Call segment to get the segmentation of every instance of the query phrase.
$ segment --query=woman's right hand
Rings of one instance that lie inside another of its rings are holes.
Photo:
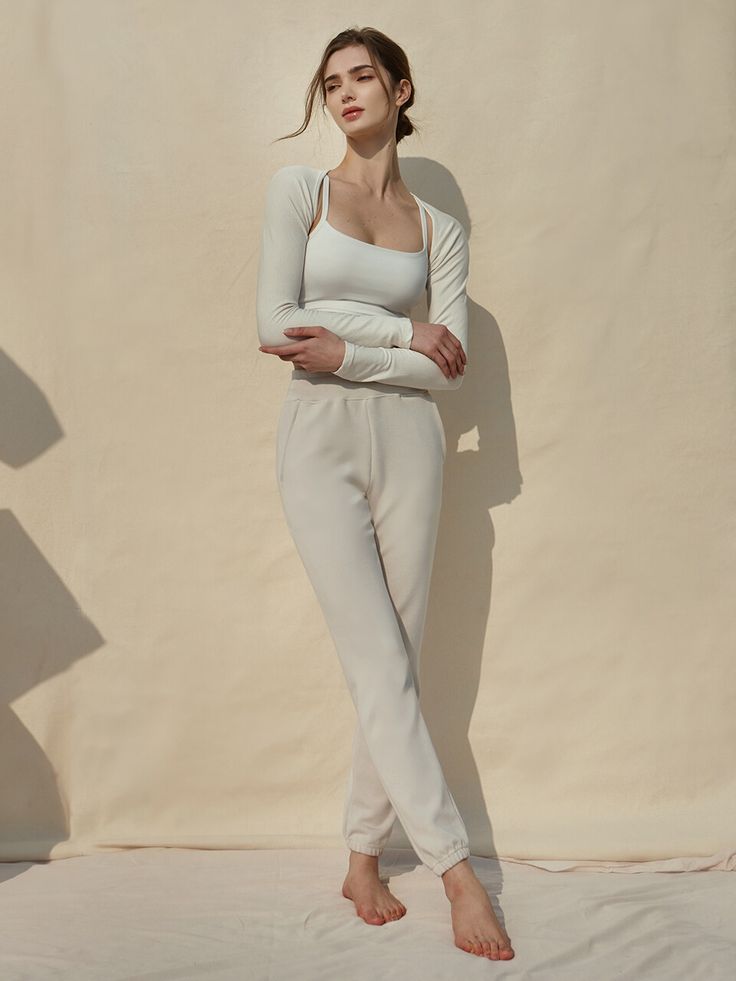
[[[466,362],[466,354],[460,342],[445,325],[412,321],[413,327],[413,337],[410,348],[423,354],[435,361],[448,378],[455,378],[458,373],[463,374]]]

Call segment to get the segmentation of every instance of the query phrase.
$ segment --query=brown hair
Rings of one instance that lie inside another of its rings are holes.
[[[377,67],[378,61],[389,75],[393,84],[397,85],[403,77],[410,81],[412,89],[409,97],[399,108],[395,137],[397,144],[418,129],[405,113],[414,101],[414,88],[408,59],[403,49],[385,34],[371,27],[360,28],[354,27],[342,31],[329,41],[322,56],[320,63],[309,84],[305,101],[305,115],[302,125],[298,130],[281,137],[276,141],[300,135],[307,127],[311,119],[315,100],[319,92],[323,110],[326,106],[326,93],[323,79],[327,62],[334,52],[353,45],[362,45],[366,47],[372,65],[389,101],[391,96]]]

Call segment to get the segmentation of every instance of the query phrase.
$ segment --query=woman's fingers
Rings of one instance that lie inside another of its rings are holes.
[[[435,360],[447,378],[455,377],[457,370],[455,364],[454,353],[443,347],[438,350]]]
[[[453,344],[448,344],[442,346],[442,353],[447,363],[451,374],[446,376],[455,378],[458,373],[464,373],[464,365],[460,353]]]
[[[464,370],[467,359],[463,348],[460,342],[456,339],[454,339],[456,351],[456,363],[459,371],[464,374]]]
[[[465,352],[460,341],[452,332],[445,328],[445,339],[453,348],[456,355],[456,359],[458,363],[462,362],[462,364],[466,364],[467,358]]]
[[[299,341],[291,344],[285,344],[276,346],[268,345],[263,345],[259,346],[259,351],[266,353],[272,353],[281,356],[299,353],[303,348],[303,341]]]

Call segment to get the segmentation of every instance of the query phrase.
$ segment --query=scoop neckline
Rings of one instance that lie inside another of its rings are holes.
[[[415,257],[427,254],[426,215],[421,214],[424,206],[418,197],[414,193],[410,191],[410,193],[415,200],[420,211],[420,220],[422,224],[423,239],[424,243],[422,249],[416,251],[412,251],[393,249],[364,241],[341,231],[330,224],[325,213],[320,220],[319,225],[326,225],[335,233],[358,244],[390,253]],[[330,177],[328,169],[321,172],[320,184],[326,178],[329,183]],[[314,231],[318,231],[315,227]]]

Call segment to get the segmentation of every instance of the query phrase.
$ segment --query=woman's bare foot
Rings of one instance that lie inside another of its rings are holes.
[[[510,939],[497,920],[487,892],[476,876],[468,860],[464,859],[450,868],[442,876],[446,894],[451,904],[451,917],[456,946],[468,952],[496,960],[507,960],[515,957]]]
[[[349,869],[342,887],[342,895],[355,903],[357,915],[363,918],[365,922],[374,925],[382,925],[387,921],[400,919],[406,912],[406,908],[390,891],[385,884],[380,881],[378,873],[378,857],[350,851]]]

